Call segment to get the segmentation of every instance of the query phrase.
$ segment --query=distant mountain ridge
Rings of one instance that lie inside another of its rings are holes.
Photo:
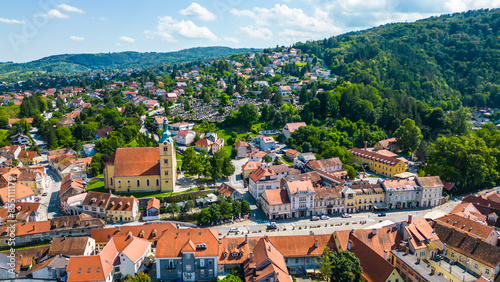
[[[259,51],[261,49],[247,48],[240,48],[236,49],[228,47],[217,46],[211,47],[199,47],[170,52],[135,52],[131,51],[112,53],[82,54],[65,54],[46,57],[38,60],[25,63],[0,63],[0,76],[11,73],[35,71],[58,72],[68,72],[87,71],[105,69],[117,69],[144,68],[165,63],[173,63],[212,58],[218,58],[240,53],[253,52]]]

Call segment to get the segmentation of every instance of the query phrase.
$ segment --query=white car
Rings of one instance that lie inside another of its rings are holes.
[[[321,215],[320,219],[321,217],[321,220],[328,220],[329,218],[329,216],[325,215]]]
[[[342,218],[351,218],[352,216],[352,215],[348,213],[344,213],[343,215],[342,213]]]

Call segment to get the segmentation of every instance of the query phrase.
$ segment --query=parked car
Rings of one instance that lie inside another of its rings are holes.
[[[45,192],[41,195],[43,196],[47,196],[47,192]]]
[[[351,218],[352,216],[352,215],[348,213],[344,213],[343,215],[342,213],[342,218]]]
[[[386,213],[384,212],[382,212],[378,214],[378,217],[382,217],[386,216]]]
[[[230,228],[229,232],[240,232],[239,228],[233,227],[231,228]]]
[[[321,215],[320,219],[321,217],[321,220],[328,220],[329,218],[329,216],[325,215]]]
[[[320,217],[316,216],[312,216],[311,219],[311,221],[315,221],[320,220]]]
[[[267,229],[276,229],[278,228],[276,222],[271,222],[267,224]]]

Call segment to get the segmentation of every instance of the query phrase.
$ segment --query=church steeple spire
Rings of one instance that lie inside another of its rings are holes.
[[[167,119],[165,116],[163,123],[163,131],[160,138],[159,143],[164,143],[165,141],[169,143],[173,143],[173,138],[172,140],[171,134],[168,129]]]

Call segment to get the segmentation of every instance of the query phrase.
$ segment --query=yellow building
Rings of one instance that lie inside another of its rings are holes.
[[[204,150],[208,153],[211,152],[213,144],[214,143],[210,140],[206,138],[202,138],[195,142],[195,149],[200,150]]]
[[[38,165],[42,160],[41,155],[37,153],[39,152],[33,151],[21,151],[18,156],[18,161],[23,163],[25,165]]]
[[[130,222],[138,220],[138,201],[135,197],[132,196],[128,197],[117,197],[111,198],[108,205],[106,209],[106,217],[107,221],[112,222]]]
[[[375,209],[382,208],[386,207],[385,200],[385,195],[384,190],[380,184],[353,184],[355,185],[345,186],[342,192],[344,194],[345,204],[345,208],[347,212],[356,212]]]
[[[352,160],[356,163],[360,164],[372,171],[378,174],[393,178],[395,174],[401,173],[406,171],[406,165],[401,160],[383,155],[374,152],[356,148],[349,150],[353,155]]]
[[[128,148],[118,148],[112,156],[106,165],[104,173],[105,179],[105,187],[117,193],[130,192],[141,192],[150,191],[169,192],[173,191],[176,181],[176,168],[177,164],[174,144],[167,127],[165,118],[164,125],[164,129],[158,147]]]

